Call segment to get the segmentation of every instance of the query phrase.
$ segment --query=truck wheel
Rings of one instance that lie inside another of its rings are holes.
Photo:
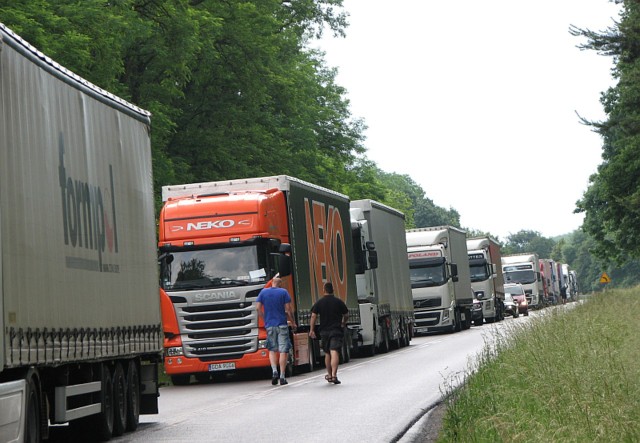
[[[371,357],[375,356],[376,352],[376,348],[375,344],[373,344],[369,346],[362,346],[361,348],[363,355],[370,357]]]
[[[465,315],[465,318],[463,322],[462,323],[462,329],[465,330],[470,329],[472,324],[471,316],[471,312],[469,309],[465,309],[464,311]]]
[[[482,326],[484,322],[482,317],[478,319],[474,320],[474,326]]]
[[[402,323],[401,322],[400,333],[400,348],[408,346],[409,344],[408,328],[407,328],[406,324]]]
[[[341,354],[341,363],[347,363],[350,361],[351,355],[351,342],[350,338],[346,334],[345,337],[343,341],[343,346]]]
[[[188,385],[190,382],[190,375],[188,374],[179,374],[177,375],[172,375],[171,378],[172,384],[178,386]]]
[[[123,434],[126,428],[127,414],[127,387],[123,368],[121,363],[117,361],[113,375],[113,393],[114,413],[113,436],[119,436]]]
[[[26,396],[25,434],[24,439],[24,443],[40,443],[41,439],[41,434],[40,421],[41,423],[40,393],[39,384],[34,374],[30,371],[26,378],[27,389]]]
[[[211,380],[211,374],[207,373],[195,373],[194,376],[197,382],[202,384],[209,383]]]
[[[315,361],[314,346],[313,339],[309,338],[308,341],[308,351],[309,355],[308,360],[309,360],[306,368],[307,372],[313,372],[315,367]]]
[[[389,352],[390,347],[389,338],[388,332],[386,328],[382,328],[381,330],[382,336],[382,340],[380,344],[379,351],[381,353],[385,353]]]
[[[460,313],[458,309],[454,309],[454,320],[453,331],[455,332],[459,332],[462,330],[461,323],[461,318]]]
[[[140,384],[136,360],[131,360],[128,365],[126,378],[127,386],[126,403],[127,401],[126,416],[126,431],[135,431],[137,428],[139,423],[140,407]]]
[[[291,378],[294,374],[294,364],[295,360],[293,348],[291,348],[288,353],[287,364],[285,370],[285,374],[286,378]]]
[[[100,369],[101,371],[101,412],[97,414],[88,417],[89,430],[93,433],[96,438],[101,441],[107,441],[112,437],[114,429],[114,391],[113,380],[111,372],[106,364],[102,364]]]

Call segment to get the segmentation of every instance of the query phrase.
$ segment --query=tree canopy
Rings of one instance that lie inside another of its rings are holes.
[[[95,84],[152,112],[152,141],[154,180],[158,206],[161,185],[282,174],[294,176],[349,195],[352,199],[373,198],[405,212],[410,227],[432,223],[453,223],[460,218],[455,211],[437,207],[410,177],[383,171],[367,157],[364,145],[366,127],[363,120],[352,115],[345,89],[336,83],[337,70],[326,65],[323,53],[310,48],[309,42],[326,32],[344,36],[347,25],[347,15],[340,0],[226,0],[82,0],[0,0],[0,20],[47,55]]]
[[[349,195],[353,199],[371,198],[405,212],[407,228],[446,225],[461,227],[458,211],[437,206],[410,176],[384,171],[368,158],[364,145],[366,128],[365,121],[351,114],[347,91],[336,82],[337,69],[327,66],[322,52],[312,49],[309,43],[325,32],[344,36],[349,20],[340,0],[110,0],[0,0],[0,21],[54,60],[99,86],[152,112],[152,151],[154,178],[158,206],[161,185],[282,174],[294,176]],[[605,122],[588,122],[604,139],[603,161],[576,209],[585,213],[584,230],[560,240],[548,239],[533,231],[522,231],[509,237],[503,245],[507,253],[532,251],[573,265],[588,287],[605,268],[616,282],[633,283],[637,261],[613,270],[589,253],[598,248],[601,258],[614,257],[620,259],[640,256],[640,87],[639,79],[640,27],[637,4],[626,0],[620,23],[602,33],[573,28],[574,35],[588,38],[582,47],[615,57],[617,85],[601,95],[608,118]]]
[[[622,5],[621,20],[602,32],[572,27],[572,35],[584,37],[588,40],[580,48],[597,51],[601,54],[614,57],[613,75],[618,83],[601,94],[601,102],[607,115],[606,120],[601,122],[586,121],[603,139],[602,163],[591,177],[589,187],[577,204],[576,212],[583,212],[585,216],[583,228],[595,241],[596,248],[591,251],[603,258],[613,259],[620,263],[640,256],[640,3],[627,0],[618,0]]]

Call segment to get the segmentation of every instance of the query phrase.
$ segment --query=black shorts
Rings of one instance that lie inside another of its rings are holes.
[[[338,350],[342,349],[344,341],[344,334],[343,330],[339,329],[340,330],[332,330],[325,332],[321,332],[321,341],[322,349],[325,353],[329,353],[331,349],[332,350]]]

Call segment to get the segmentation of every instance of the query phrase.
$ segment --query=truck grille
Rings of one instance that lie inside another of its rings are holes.
[[[414,300],[413,304],[415,309],[426,308],[436,308],[441,307],[442,301],[441,297],[435,297],[433,298],[426,299],[420,300]]]
[[[258,345],[258,319],[255,307],[255,299],[260,291],[256,290],[246,294],[246,301],[226,301],[188,306],[189,305],[174,304],[183,338],[184,353],[187,357],[198,358],[204,361],[212,361],[241,358],[245,354],[257,351]]]
[[[437,326],[440,322],[440,311],[433,312],[435,311],[425,311],[421,312],[416,310],[414,314],[415,316],[415,322],[414,324],[416,328],[428,327]]]

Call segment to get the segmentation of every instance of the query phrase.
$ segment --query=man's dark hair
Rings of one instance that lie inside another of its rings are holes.
[[[324,285],[324,290],[326,294],[333,294],[334,290],[333,285],[331,282],[326,282]]]

